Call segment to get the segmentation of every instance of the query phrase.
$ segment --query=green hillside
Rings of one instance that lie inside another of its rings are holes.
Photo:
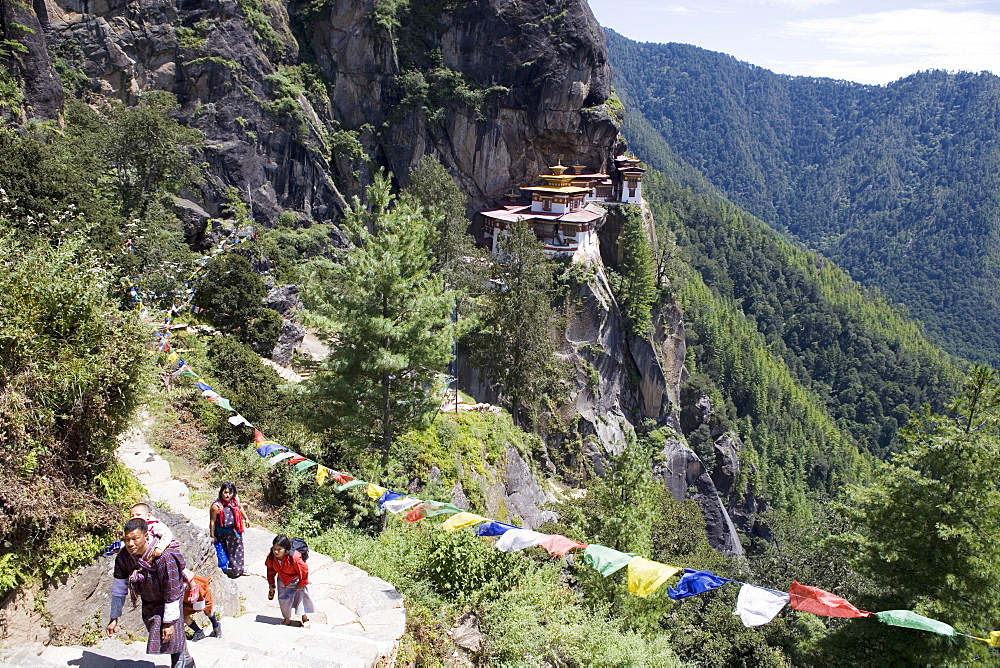
[[[841,81],[778,75],[727,56],[687,45],[635,43],[609,30],[607,35],[616,88],[633,116],[623,129],[633,148],[657,169],[685,173],[692,186],[700,179],[676,165],[679,160],[694,168],[736,204],[830,258],[863,284],[878,287],[891,302],[901,303],[926,326],[929,335],[944,348],[963,357],[995,363],[1000,359],[1000,305],[997,301],[997,153],[994,140],[1000,127],[996,111],[1000,103],[1000,79],[990,74],[921,72],[886,86],[870,86]]]

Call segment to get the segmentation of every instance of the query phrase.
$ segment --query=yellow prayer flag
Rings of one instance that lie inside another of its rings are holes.
[[[168,363],[175,363],[179,358],[179,356],[177,352],[170,352],[166,359]]]
[[[370,498],[376,500],[380,498],[387,490],[386,488],[382,487],[369,483],[366,488],[367,493]]]
[[[317,465],[316,481],[319,486],[323,486],[329,474],[330,470],[326,467],[322,465]]]
[[[990,639],[987,641],[990,646],[995,647],[1000,647],[1000,631],[992,631],[990,634]]]
[[[449,532],[453,532],[460,529],[478,524],[489,520],[488,518],[467,512],[461,512],[452,516],[442,524],[442,528]]]
[[[627,568],[628,572],[627,579],[629,592],[640,597],[645,597],[652,593],[662,585],[671,577],[681,570],[680,568],[649,560],[642,557],[634,557],[628,564]]]

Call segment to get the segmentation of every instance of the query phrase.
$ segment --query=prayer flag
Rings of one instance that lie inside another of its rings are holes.
[[[351,480],[336,487],[336,491],[341,492],[348,490],[352,488],[360,486],[370,484],[366,481],[360,480]]]
[[[678,600],[703,593],[722,586],[730,580],[717,576],[707,571],[695,571],[691,569],[686,569],[683,575],[675,588],[672,587],[668,588],[668,595],[671,599]]]
[[[802,585],[794,581],[789,589],[790,605],[794,609],[814,614],[833,617],[850,618],[869,616],[873,613],[860,610],[844,599],[826,591],[810,586]]]
[[[646,597],[655,591],[670,578],[682,569],[640,557],[636,557],[628,562],[628,575],[627,579],[629,592],[640,597]]]
[[[476,534],[479,536],[499,536],[511,529],[521,528],[514,525],[509,524],[493,520],[481,524],[477,529]]]
[[[368,482],[366,490],[367,494],[372,500],[376,500],[379,498],[387,491],[386,488],[375,485]]]
[[[263,442],[255,449],[261,457],[265,457],[275,452],[287,450],[289,449],[284,446],[273,442]]]
[[[566,555],[571,549],[581,549],[586,547],[586,544],[579,543],[559,534],[548,534],[545,540],[537,544],[548,551],[550,555],[554,557]]]
[[[218,397],[212,402],[217,405],[231,412],[235,412],[235,410],[230,404],[229,400],[223,397]]]
[[[384,509],[395,514],[398,514],[415,506],[421,503],[421,500],[417,498],[406,496],[402,496],[402,497],[384,502],[382,506]]]
[[[247,426],[254,427],[246,418],[239,414],[228,418],[228,422],[234,427],[243,426]]]
[[[885,624],[927,631],[947,636],[955,636],[956,632],[954,628],[945,623],[925,617],[908,610],[891,610],[875,613],[876,617]]]
[[[207,384],[203,382],[199,381],[194,384],[198,389],[204,392],[214,392],[214,390]]]
[[[253,429],[254,435],[254,439],[256,443],[263,443],[268,441],[268,440],[259,429],[255,428]]]
[[[293,465],[293,466],[302,462],[306,461],[306,457],[294,452],[292,457],[288,459],[288,464]]]
[[[272,466],[282,461],[296,456],[294,452],[286,451],[274,456],[267,460],[267,465]]]
[[[605,577],[619,570],[627,565],[631,559],[639,556],[631,553],[625,553],[600,545],[592,544],[587,546],[584,553],[584,560],[602,575]]]
[[[745,626],[750,627],[759,626],[770,622],[784,607],[789,602],[790,596],[786,593],[747,584],[743,584],[739,592],[736,607],[734,614],[740,617]]]
[[[316,462],[308,459],[304,459],[306,460],[299,462],[294,465],[294,468],[299,472],[303,472],[314,466],[318,465]],[[293,460],[289,460],[290,462]]]
[[[378,506],[381,508],[385,502],[400,498],[404,498],[405,495],[395,492],[391,490],[386,490],[379,498],[377,501]]]
[[[482,522],[488,521],[488,518],[468,512],[461,512],[450,517],[442,524],[442,528],[449,532],[453,532],[460,529],[478,524]]]
[[[461,509],[451,503],[432,501],[425,501],[423,505],[425,515],[429,517],[445,514],[449,514],[462,513]]]
[[[414,508],[403,517],[404,521],[412,523],[422,520],[427,516],[424,511],[426,504],[420,504]]]
[[[167,357],[167,361],[168,363],[172,363],[176,362],[179,357],[177,353],[175,352],[171,352]]]
[[[990,634],[990,639],[987,641],[990,646],[996,647],[1000,647],[1000,631],[992,631]]]
[[[318,465],[317,470],[316,477],[316,481],[319,486],[324,485],[327,477],[328,477],[330,470],[326,467],[322,465]]]
[[[526,548],[539,545],[547,536],[547,534],[521,528],[515,528],[507,531],[498,538],[494,546],[500,551],[511,552],[526,549]]]
[[[349,482],[355,480],[352,476],[336,471],[332,471],[331,476],[335,482],[341,485],[347,484]]]

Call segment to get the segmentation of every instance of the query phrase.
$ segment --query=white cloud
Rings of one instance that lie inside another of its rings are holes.
[[[906,9],[835,18],[813,19],[785,22],[781,30],[787,36],[817,41],[829,47],[833,53],[847,56],[844,61],[857,61],[859,57],[866,62],[857,62],[857,67],[870,73],[864,80],[870,81],[881,72],[899,72],[888,79],[879,77],[883,83],[918,70],[934,68],[978,71],[986,69],[1000,74],[1000,14],[974,10],[960,11],[946,11],[938,9]],[[817,60],[814,64],[818,69],[824,62]],[[835,60],[825,61],[827,65],[833,64]]]

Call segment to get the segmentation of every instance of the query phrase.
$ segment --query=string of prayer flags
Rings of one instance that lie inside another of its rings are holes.
[[[504,552],[511,552],[521,550],[538,545],[547,538],[547,534],[521,528],[517,528],[506,531],[498,538],[494,546],[497,549]]]
[[[370,484],[366,481],[354,479],[346,482],[340,485],[336,489],[336,491],[341,492],[345,491],[352,488],[360,486],[366,486]]]
[[[635,557],[627,564],[627,580],[629,592],[640,597],[645,597],[653,593],[669,579],[679,572],[681,568],[660,563],[640,557]]]
[[[493,520],[480,524],[476,531],[476,535],[481,536],[499,536],[508,531],[508,530],[521,528],[510,524]]]
[[[546,538],[538,544],[549,552],[552,557],[563,556],[573,549],[582,549],[587,547],[587,545],[572,540],[560,534],[548,534]]]
[[[804,585],[794,581],[789,589],[790,605],[794,609],[823,616],[846,618],[866,617],[871,616],[872,612],[862,611],[846,600],[836,595],[818,588]]]
[[[789,602],[791,596],[787,593],[747,584],[743,584],[739,592],[736,605],[735,615],[739,616],[746,627],[759,626],[770,622]]]
[[[459,512],[446,520],[441,526],[448,532],[453,532],[466,527],[473,526],[482,522],[488,521],[488,518],[468,512]]]
[[[386,488],[376,485],[372,483],[367,483],[366,492],[369,497],[373,500],[379,499],[387,490]]]
[[[272,466],[284,460],[289,459],[296,456],[294,452],[288,451],[277,453],[265,462],[270,466]]]
[[[317,465],[317,462],[304,458],[304,461],[301,461],[294,464],[294,468],[299,472],[304,472],[310,468]],[[289,460],[290,463],[293,460]]]
[[[679,600],[704,593],[720,587],[730,581],[726,578],[717,576],[707,571],[697,571],[685,568],[684,573],[675,587],[668,587],[668,596],[674,600]]]
[[[317,466],[316,481],[318,486],[323,486],[331,470],[321,464]]]
[[[600,545],[591,544],[585,549],[584,556],[584,561],[598,571],[602,576],[606,577],[616,572],[627,565],[632,559],[639,556],[631,553],[625,553]]]
[[[875,616],[882,622],[886,624],[931,632],[946,636],[953,636],[958,635],[953,627],[945,623],[925,617],[909,610],[892,610],[875,613]]]

